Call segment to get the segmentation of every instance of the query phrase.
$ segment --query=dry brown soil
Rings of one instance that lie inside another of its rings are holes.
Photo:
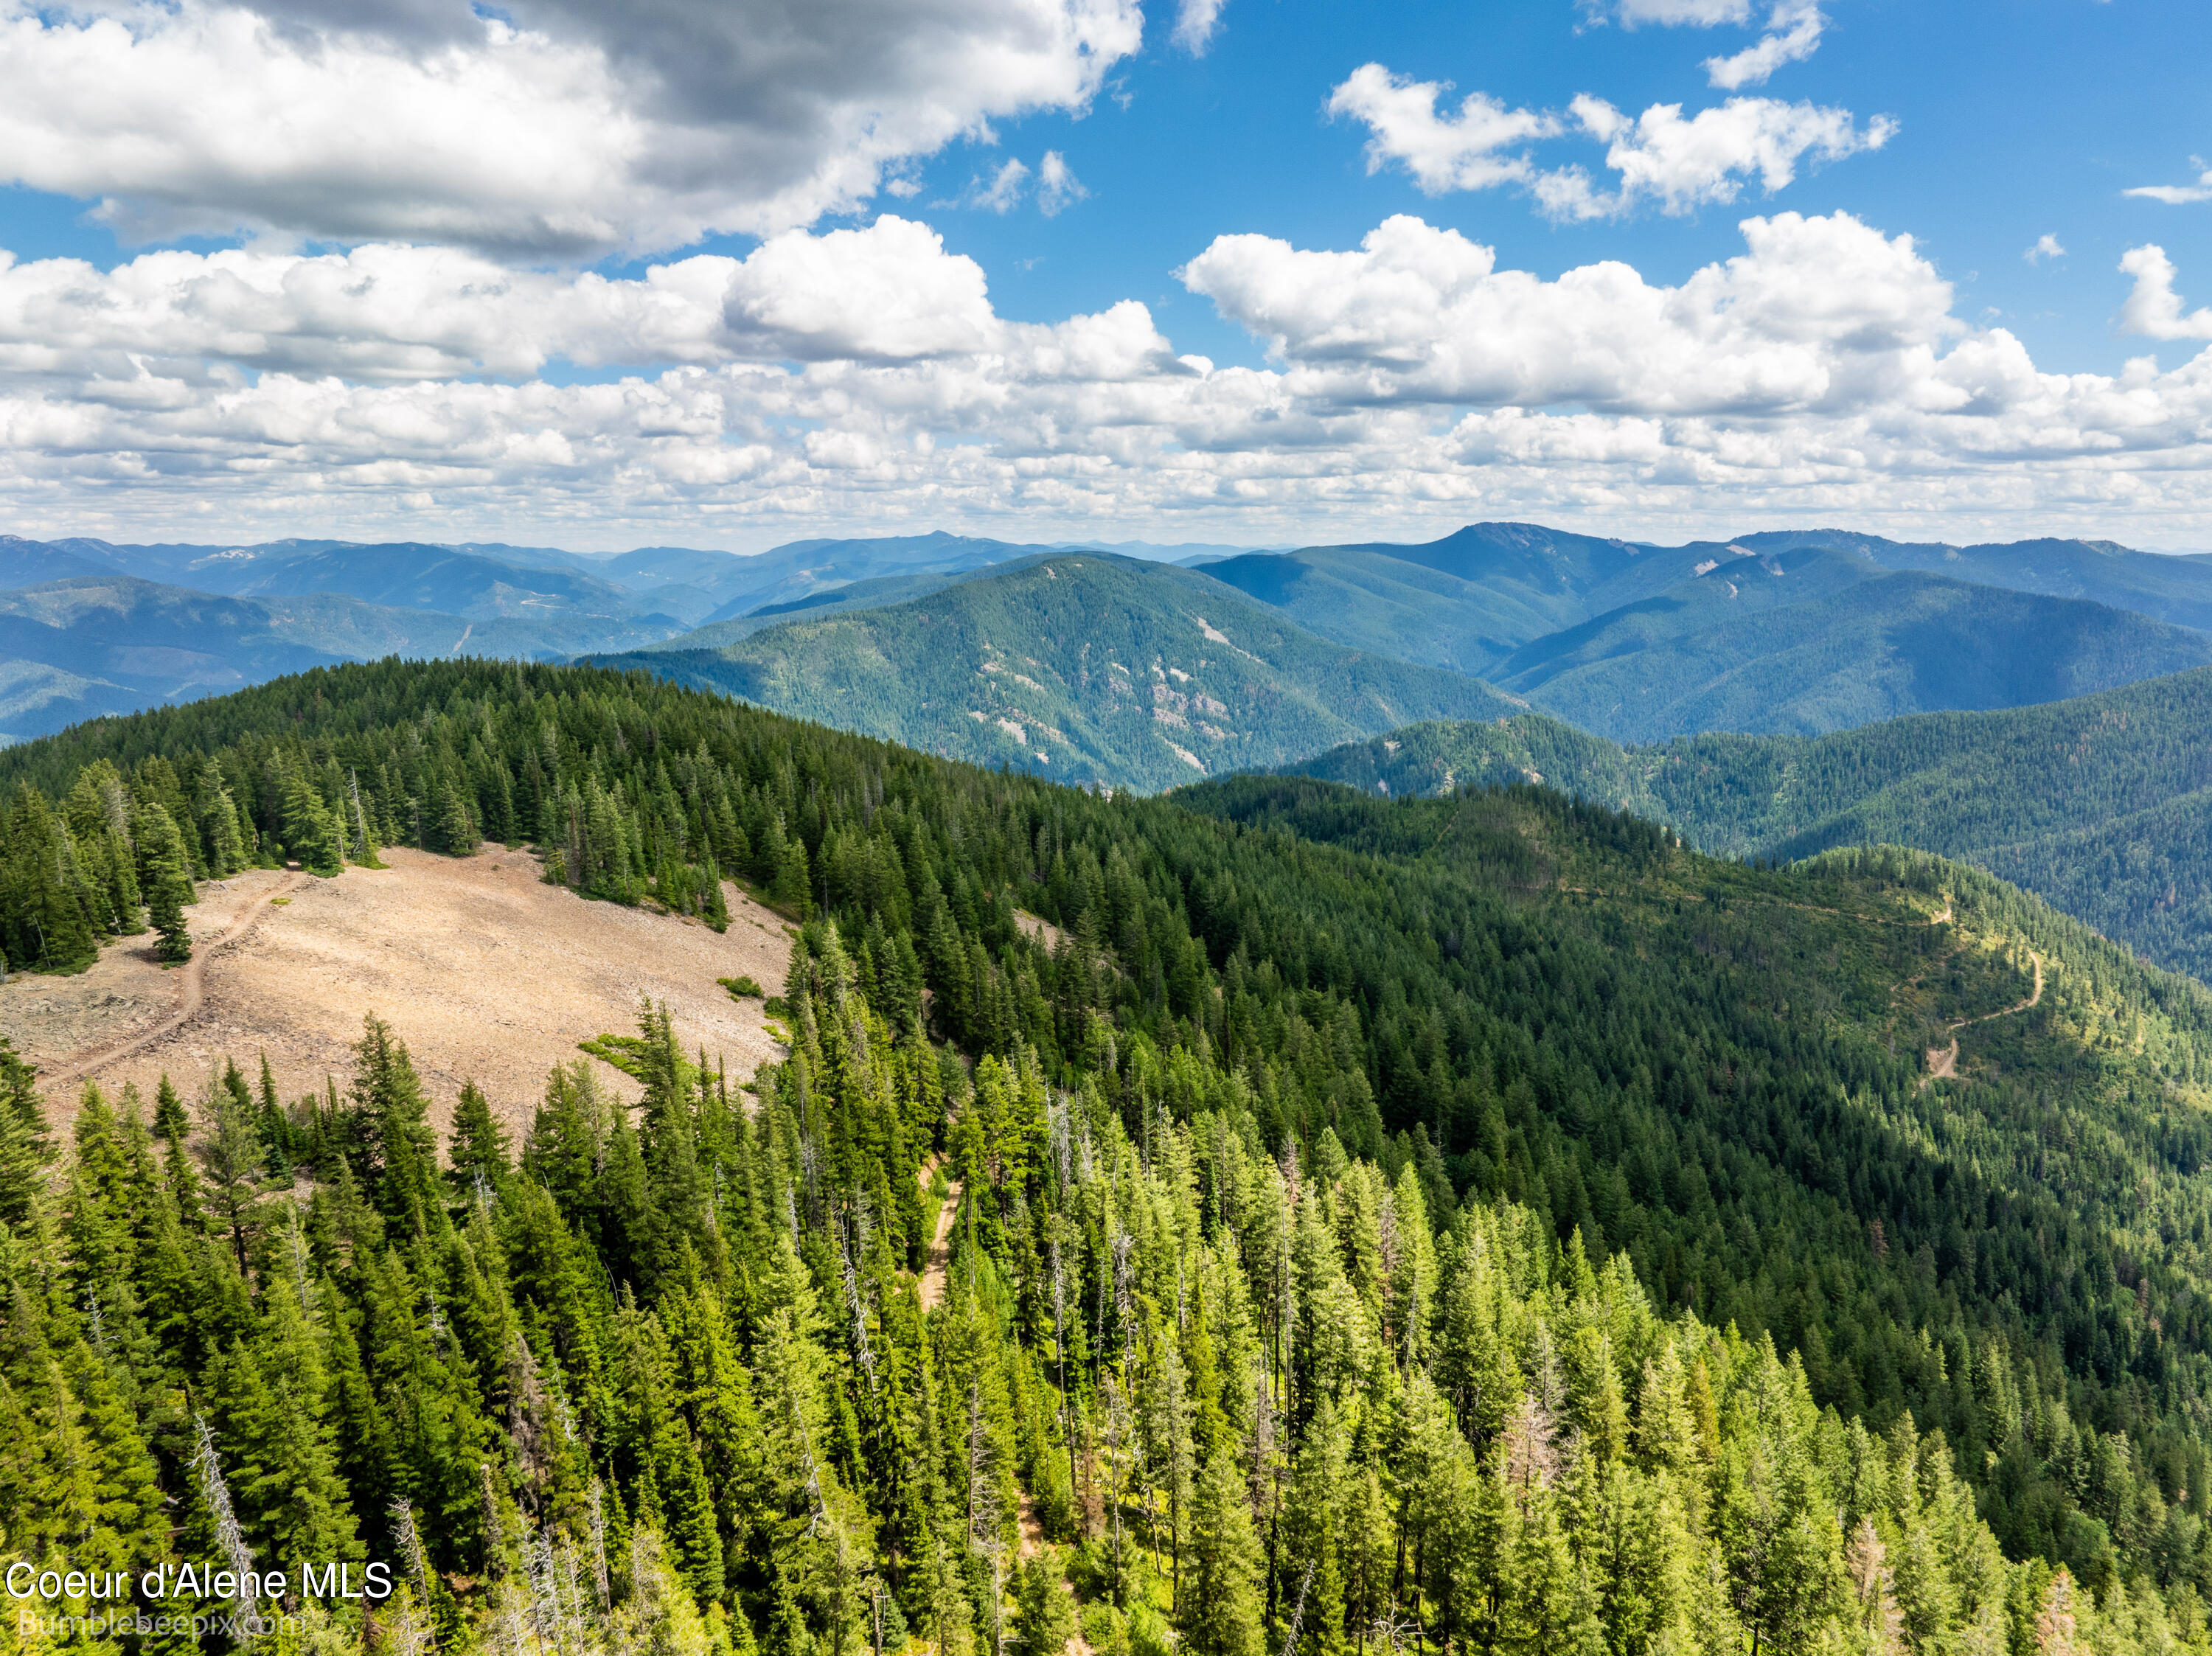
[[[1040,917],[1024,911],[1015,910],[1014,918],[1017,926],[1049,952],[1056,952],[1066,935],[1060,928]]]
[[[526,1124],[552,1065],[577,1058],[577,1042],[603,1033],[632,1033],[640,996],[666,1003],[684,1047],[726,1061],[733,1083],[781,1052],[766,1030],[761,1001],[733,1001],[715,980],[750,974],[771,994],[781,990],[791,944],[781,919],[728,887],[732,925],[720,936],[698,922],[585,900],[541,882],[533,858],[494,847],[462,860],[399,849],[384,851],[386,870],[349,869],[333,880],[258,869],[204,887],[187,917],[199,948],[191,966],[166,971],[151,959],[149,936],[112,944],[85,974],[68,978],[18,975],[0,986],[0,1029],[41,1070],[40,1084],[57,1118],[72,1114],[84,1079],[112,1091],[131,1081],[149,1098],[165,1071],[191,1100],[227,1054],[252,1076],[264,1051],[287,1100],[322,1086],[327,1074],[346,1087],[365,1014],[374,1011],[406,1042],[443,1125],[463,1079],[472,1077],[510,1125]],[[636,1084],[601,1064],[600,1077],[634,1097]]]
[[[947,1194],[937,1214],[934,1232],[926,1254],[924,1267],[919,1283],[920,1301],[924,1312],[933,1309],[943,1301],[947,1283],[950,1234],[962,1200],[963,1186],[959,1180],[948,1180]],[[927,1192],[939,1162],[933,1155],[917,1168],[917,1180]]]

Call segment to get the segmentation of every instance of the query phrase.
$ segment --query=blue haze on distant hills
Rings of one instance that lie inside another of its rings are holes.
[[[324,661],[464,653],[539,659],[728,656],[749,682],[798,682],[764,669],[828,617],[881,612],[869,628],[884,638],[948,586],[1012,579],[1012,566],[1046,552],[1110,551],[1118,602],[1155,610],[1170,627],[1196,590],[1266,606],[1305,670],[1333,676],[1355,658],[1378,658],[1466,676],[1601,736],[1636,742],[1712,730],[1813,734],[1917,711],[2003,707],[2059,700],[2212,663],[2212,557],[2159,555],[2101,543],[2055,539],[1987,546],[1912,545],[1839,530],[1768,531],[1669,548],[1516,524],[1479,524],[1425,545],[1373,543],[1279,551],[1139,543],[1032,545],[950,534],[797,541],[755,556],[670,546],[592,555],[542,547],[289,540],[243,547],[0,537],[0,737],[20,741],[82,719],[218,692]],[[1085,640],[1072,635],[1034,639],[1030,652],[1073,684]],[[999,592],[990,613],[1017,631],[1024,612]],[[787,708],[835,720],[834,691],[824,706]],[[941,664],[981,676],[982,661]],[[1030,750],[1009,737],[1008,763]],[[1095,779],[1142,786],[1137,773]]]

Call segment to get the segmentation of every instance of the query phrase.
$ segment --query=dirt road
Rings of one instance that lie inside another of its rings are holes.
[[[2033,971],[2031,995],[2014,1005],[1972,1019],[1956,1021],[1947,1026],[1954,1031],[2029,1010],[2039,1004],[2045,988],[2043,964],[2039,954],[2029,950]],[[1948,1049],[1927,1048],[1927,1071],[1918,1085],[1923,1091],[1936,1079],[1956,1078],[1956,1067],[1960,1054],[1960,1043],[1955,1034]]]
[[[210,959],[241,942],[270,917],[270,909],[307,877],[296,871],[285,873],[275,882],[265,901],[257,889],[233,913],[225,929],[211,941],[196,941],[191,960],[173,972],[176,983],[176,1010],[149,1028],[90,1053],[73,1054],[58,1067],[46,1069],[40,1077],[41,1087],[50,1093],[72,1085],[104,1067],[118,1063],[169,1036],[198,1016],[202,1007]]]
[[[957,1180],[949,1181],[947,1195],[936,1216],[935,1230],[927,1254],[919,1285],[921,1301],[925,1313],[940,1304],[945,1298],[949,1265],[949,1238],[960,1206],[963,1186]],[[917,1178],[927,1192],[939,1164],[933,1157],[917,1169]]]

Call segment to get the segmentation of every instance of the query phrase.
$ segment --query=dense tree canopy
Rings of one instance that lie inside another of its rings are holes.
[[[540,1100],[431,1099],[394,1033],[371,1018],[348,1077],[288,1102],[252,1056],[152,1100],[86,1092],[54,1164],[25,1066],[0,1056],[0,1207],[11,1308],[0,1354],[0,1549],[87,1568],[217,1554],[227,1507],[255,1559],[389,1559],[404,1582],[368,1631],[357,1606],[307,1610],[313,1638],[704,1650],[1050,1649],[1074,1624],[1097,1651],[1335,1652],[1382,1643],[1503,1651],[2153,1650],[2205,1638],[2209,1210],[2202,1174],[2212,1001],[1982,874],[1912,852],[1836,852],[1781,870],[1706,861],[1659,828],[1534,789],[1395,804],[1304,779],[1234,779],[1169,801],[1104,798],[962,767],[612,673],[455,663],[322,672],[11,752],[6,916],[79,916],[77,954],[13,953],[15,965],[64,970],[145,906],[137,812],[158,803],[197,870],[227,820],[239,852],[337,868],[400,840],[465,851],[476,828],[539,846],[550,878],[706,917],[726,870],[786,909],[799,943],[776,1001],[788,1057],[743,1082],[690,1053],[659,1010],[550,1076]],[[1957,1040],[1956,1078],[1932,1079],[1925,1053]]]

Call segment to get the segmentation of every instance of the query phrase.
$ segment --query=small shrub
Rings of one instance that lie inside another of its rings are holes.
[[[1096,1656],[1129,1656],[1129,1641],[1123,1616],[1110,1602],[1102,1600],[1084,1604],[1079,1614],[1082,1635]]]

